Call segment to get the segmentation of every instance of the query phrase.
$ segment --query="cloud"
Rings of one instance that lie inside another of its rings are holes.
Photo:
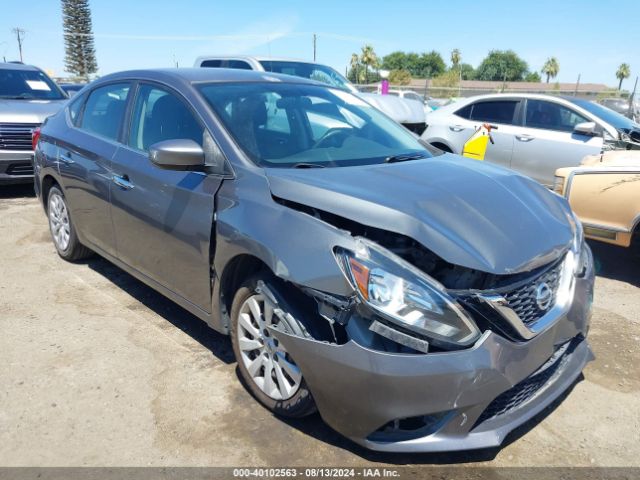
[[[222,35],[215,37],[211,37],[203,42],[194,51],[195,56],[209,54],[232,54],[251,53],[265,46],[269,46],[270,43],[281,38],[299,35],[293,32],[299,20],[298,15],[279,15],[272,16],[250,24],[236,31],[231,32],[227,35]]]

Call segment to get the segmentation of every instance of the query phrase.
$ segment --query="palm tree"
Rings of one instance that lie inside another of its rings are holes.
[[[621,87],[623,80],[629,77],[631,72],[630,73],[630,68],[629,64],[625,63],[622,63],[618,68],[616,72],[616,78],[619,79],[619,83],[618,90],[621,90]]]
[[[460,50],[456,48],[456,49],[452,50],[451,55],[451,60],[453,69],[457,69],[460,63],[461,59],[461,54]]]
[[[360,61],[359,57],[357,53],[352,53],[350,63],[351,70],[354,72],[355,83],[359,83],[359,73]]]
[[[360,56],[360,62],[365,68],[365,83],[368,83],[368,76],[369,68],[377,68],[378,64],[378,58],[372,46],[367,44],[362,47],[362,52]]]
[[[549,83],[550,78],[555,78],[558,74],[560,69],[558,60],[554,57],[549,57],[545,63],[542,68],[542,73],[546,75],[546,83]]]

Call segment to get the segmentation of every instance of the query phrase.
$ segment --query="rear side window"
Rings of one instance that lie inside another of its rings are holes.
[[[473,120],[503,124],[514,124],[514,115],[518,101],[501,101],[486,101],[473,104],[470,114],[470,119]]]
[[[200,66],[203,67],[219,68],[223,65],[221,60],[205,60],[203,61],[202,61]]]
[[[174,94],[151,85],[141,85],[134,105],[129,140],[129,145],[137,149],[147,151],[151,145],[165,140],[190,139],[202,146],[204,129],[184,102]]]
[[[250,65],[246,62],[241,60],[229,60],[228,63],[228,68],[239,69],[250,70],[252,69]]]
[[[456,115],[463,118],[467,119],[471,119],[471,113],[473,105],[468,105],[463,108],[455,112]]]
[[[71,121],[74,126],[79,126],[80,114],[86,98],[86,95],[83,95],[73,99],[69,105],[68,110]]]
[[[112,84],[94,89],[89,95],[80,122],[80,128],[89,132],[103,136],[110,139],[117,140],[126,105],[127,96],[131,86],[127,83],[122,83],[118,84]]]
[[[572,132],[577,124],[590,121],[588,119],[568,108],[562,105],[551,102],[539,100],[527,100],[526,125],[527,127],[560,131],[567,132]]]

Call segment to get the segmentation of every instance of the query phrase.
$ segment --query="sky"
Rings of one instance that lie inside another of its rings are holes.
[[[344,74],[352,53],[358,52],[363,44],[370,43],[380,57],[397,50],[420,52],[437,50],[449,64],[451,49],[459,48],[463,61],[476,67],[491,49],[512,49],[527,62],[531,71],[539,71],[548,57],[555,56],[560,63],[559,82],[574,82],[581,74],[581,83],[602,83],[617,87],[616,70],[623,61],[631,65],[631,77],[622,86],[631,89],[640,69],[640,18],[637,0],[602,1],[586,0],[437,1],[381,0],[358,1],[228,0],[90,0],[99,74],[135,68],[180,67],[192,66],[197,56],[208,54],[248,54],[282,56],[313,60],[312,35],[317,33],[317,62],[328,64]],[[36,65],[57,76],[66,76],[60,0],[0,0],[0,59],[14,60],[20,58],[13,27],[26,30],[23,46],[24,62]]]

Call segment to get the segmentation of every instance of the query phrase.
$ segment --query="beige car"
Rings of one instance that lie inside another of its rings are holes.
[[[640,246],[640,151],[610,151],[603,154],[586,156],[580,167],[567,167],[558,169],[555,174],[554,191],[567,198],[572,208],[583,223],[585,237],[629,248],[633,243],[636,248]]]

